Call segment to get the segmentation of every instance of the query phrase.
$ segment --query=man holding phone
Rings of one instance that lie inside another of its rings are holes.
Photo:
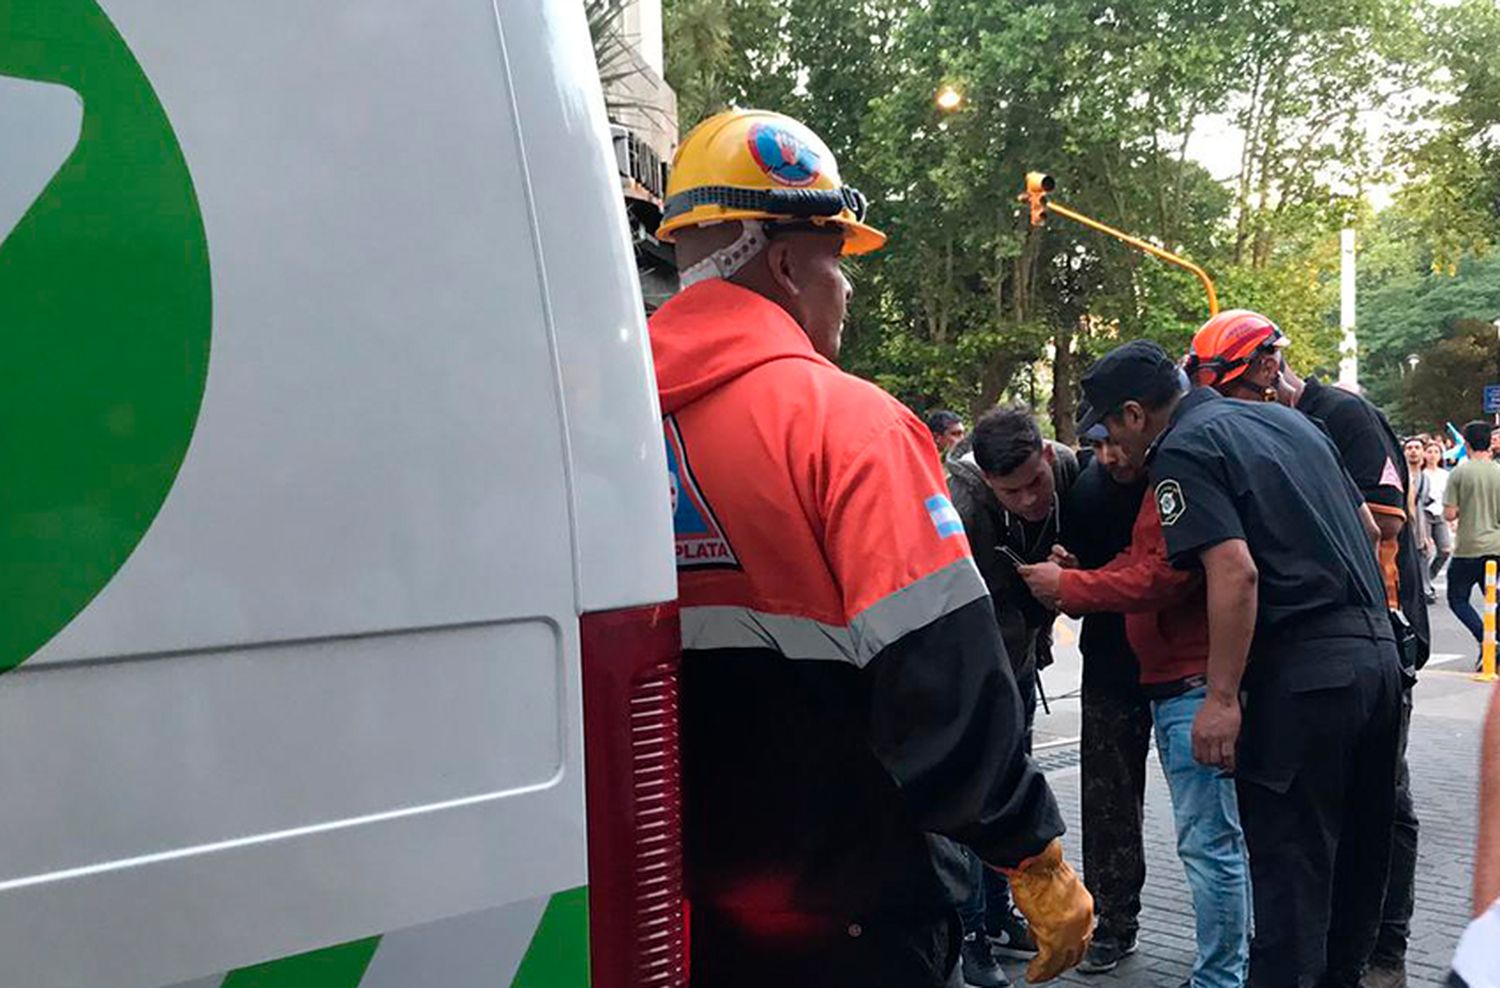
[[[950,498],[962,521],[980,573],[989,590],[1001,636],[1021,695],[1028,750],[1036,706],[1038,670],[1051,663],[1051,629],[1058,612],[1036,600],[1020,576],[1016,566],[1046,560],[1058,538],[1061,499],[1078,476],[1079,466],[1073,450],[1043,438],[1030,409],[1018,406],[992,409],[976,422],[965,450],[948,460]],[[984,895],[964,905],[966,932],[971,916],[982,910],[996,954],[1023,959],[1035,955],[1036,946],[1023,918],[1011,906],[1003,879],[987,871]]]
[[[981,574],[990,591],[1002,635],[1022,696],[1029,730],[1034,714],[1037,670],[1050,662],[1050,632],[1057,612],[1036,600],[1015,567],[1046,560],[1059,537],[1059,507],[1063,496],[1079,475],[1079,467],[1073,450],[1043,438],[1029,408],[1005,407],[992,410],[976,422],[968,451],[949,464],[949,493],[964,525]]]

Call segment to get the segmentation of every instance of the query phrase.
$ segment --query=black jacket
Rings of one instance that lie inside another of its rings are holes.
[[[1077,458],[1069,447],[1049,441],[1054,454],[1054,475],[1059,505],[1047,522],[1040,525],[1029,524],[1003,510],[969,450],[947,460],[950,496],[964,526],[977,566],[995,604],[996,619],[1015,674],[1019,678],[1051,663],[1051,629],[1058,613],[1037,601],[999,547],[1007,546],[1029,563],[1047,560],[1054,543],[1059,543],[1061,504],[1079,473]]]
[[[1096,569],[1108,563],[1130,545],[1132,532],[1146,486],[1145,478],[1132,485],[1118,484],[1087,450],[1078,457],[1085,464],[1063,500],[1062,544],[1077,556],[1083,569]],[[1123,614],[1095,613],[1083,617],[1080,644],[1083,660],[1083,679],[1086,684],[1134,690],[1139,687],[1139,663],[1127,640]]]
[[[1406,511],[1408,486],[1411,482],[1400,442],[1384,414],[1366,398],[1340,387],[1324,385],[1315,378],[1309,378],[1296,408],[1320,424],[1335,444],[1346,470],[1367,501]],[[1415,527],[1409,523],[1401,530],[1397,560],[1400,608],[1418,637],[1417,669],[1425,665],[1430,649],[1431,636],[1421,569],[1425,565],[1417,541]],[[1399,479],[1399,487],[1389,483],[1392,474]]]

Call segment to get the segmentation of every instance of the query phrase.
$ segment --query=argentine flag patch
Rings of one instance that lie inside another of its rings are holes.
[[[964,533],[964,529],[960,516],[947,496],[938,493],[927,499],[924,504],[931,520],[941,538],[946,538]]]

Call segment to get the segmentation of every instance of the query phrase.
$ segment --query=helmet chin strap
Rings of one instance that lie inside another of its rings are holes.
[[[769,243],[764,222],[757,220],[741,220],[741,234],[734,241],[678,273],[681,288],[685,289],[699,282],[716,278],[728,280],[759,254]]]

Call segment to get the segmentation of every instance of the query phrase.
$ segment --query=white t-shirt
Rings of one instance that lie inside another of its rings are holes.
[[[1453,963],[1453,970],[1469,988],[1500,988],[1500,901],[1496,901],[1489,910],[1471,923],[1461,939]]]
[[[1443,500],[1448,480],[1448,471],[1440,467],[1424,469],[1423,473],[1428,478],[1428,497],[1423,509],[1425,513],[1441,517],[1443,513]]]

